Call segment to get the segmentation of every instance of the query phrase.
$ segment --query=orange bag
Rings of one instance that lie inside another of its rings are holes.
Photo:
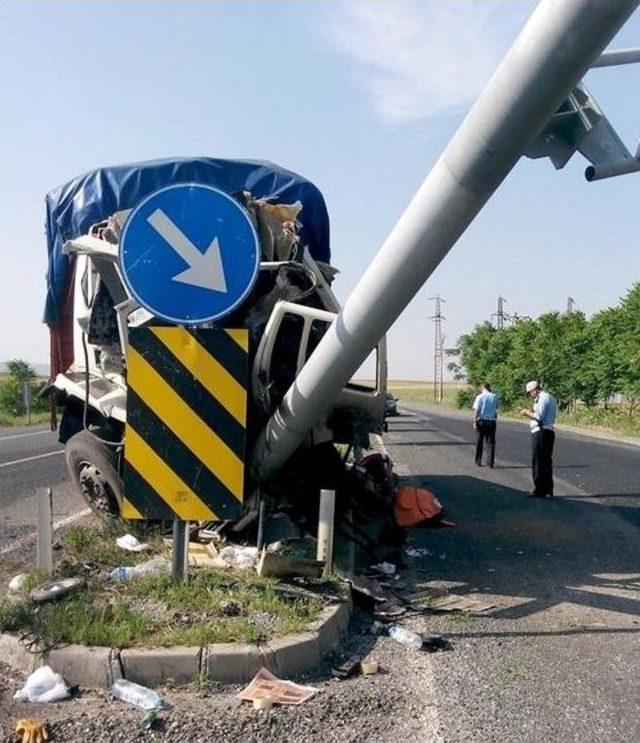
[[[434,520],[441,516],[443,509],[435,495],[426,489],[414,487],[401,487],[396,490],[395,497],[394,512],[396,523],[401,527],[408,527],[415,526],[429,520]]]

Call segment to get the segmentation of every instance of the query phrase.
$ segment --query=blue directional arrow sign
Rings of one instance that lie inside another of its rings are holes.
[[[257,278],[260,259],[260,247],[257,235],[249,216],[242,206],[225,193],[212,187],[191,183],[171,186],[153,193],[137,205],[126,222],[120,241],[119,262],[124,281],[132,295],[147,309],[158,317],[180,324],[194,324],[218,319],[230,313],[246,298]]]

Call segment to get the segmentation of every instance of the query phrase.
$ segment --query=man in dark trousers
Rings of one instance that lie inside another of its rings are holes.
[[[553,497],[554,484],[553,479],[553,462],[552,458],[555,439],[555,433],[554,429],[557,412],[557,404],[554,396],[544,390],[538,381],[532,380],[527,383],[525,387],[527,394],[535,400],[533,410],[524,408],[520,411],[522,415],[529,418],[532,436],[532,475],[534,483],[534,491],[527,496],[540,498]]]
[[[473,425],[477,433],[475,460],[478,466],[482,466],[482,460],[484,441],[488,441],[488,461],[489,467],[494,468],[495,458],[497,413],[499,405],[499,396],[492,392],[490,384],[486,382],[482,384],[481,392],[475,397],[473,405]]]

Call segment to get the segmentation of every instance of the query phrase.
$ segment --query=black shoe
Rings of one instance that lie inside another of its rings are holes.
[[[481,462],[477,462],[476,460],[476,464],[478,467],[482,467],[482,463]]]

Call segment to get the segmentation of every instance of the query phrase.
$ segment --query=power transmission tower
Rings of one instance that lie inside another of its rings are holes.
[[[434,378],[433,382],[434,388],[434,400],[438,402],[442,402],[443,398],[444,347],[444,339],[442,333],[442,322],[445,318],[442,314],[440,305],[446,301],[437,295],[428,299],[435,301],[435,313],[431,318],[434,322]]]
[[[569,296],[567,299],[567,314],[571,314],[573,312],[574,304],[575,306],[575,301],[573,297]]]
[[[509,319],[504,310],[504,304],[507,300],[500,296],[499,295],[498,300],[497,313],[492,314],[492,318],[495,317],[496,319],[496,330],[504,330],[505,320]]]

